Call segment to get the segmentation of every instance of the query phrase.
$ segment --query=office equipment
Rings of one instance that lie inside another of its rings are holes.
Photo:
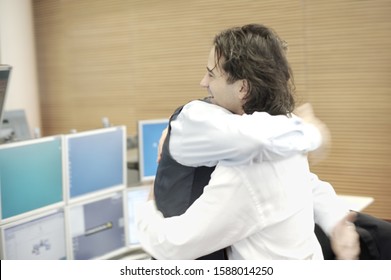
[[[146,202],[150,191],[151,187],[150,185],[145,185],[143,186],[131,187],[127,189],[127,208],[128,214],[129,236],[129,243],[131,248],[139,247],[139,241],[137,233],[137,227],[135,223],[135,210],[137,206],[141,203]]]
[[[97,192],[110,192],[114,189],[124,189],[126,186],[126,131],[124,126],[118,126],[93,130],[71,134],[65,136],[66,150],[66,177],[67,195],[70,202],[84,197],[90,195],[97,195]]]
[[[1,223],[9,222],[23,216],[33,214],[34,211],[41,211],[59,206],[58,204],[63,204],[63,175],[62,136],[53,136],[43,138],[11,143],[0,145],[0,194],[1,198],[0,217]]]
[[[139,120],[138,125],[139,161],[139,171],[140,181],[144,182],[153,180],[155,177],[157,169],[157,160],[158,146],[161,135],[163,131],[168,125],[168,119],[156,119],[154,120]]]
[[[81,260],[84,259],[93,259],[108,258],[126,249],[126,236],[124,222],[126,218],[124,209],[123,192],[121,191],[106,196],[92,199],[68,206],[70,225],[70,234],[72,241],[72,245],[71,254],[73,259]]]
[[[8,65],[0,65],[0,130],[3,122],[3,115],[6,98],[8,83],[9,85],[9,79],[12,67]]]
[[[18,260],[54,260],[67,259],[68,257],[67,252],[65,222],[64,213],[63,209],[57,209],[40,215],[27,218],[1,226],[1,259]]]
[[[2,142],[13,142],[18,141],[27,140],[32,138],[26,115],[24,110],[20,109],[18,110],[10,110],[4,112],[2,126],[0,130],[0,137]]]

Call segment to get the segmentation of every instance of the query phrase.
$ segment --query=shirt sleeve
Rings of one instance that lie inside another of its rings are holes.
[[[136,216],[136,222],[138,230],[139,239],[143,249],[157,259],[194,259],[226,247],[254,233],[257,229],[257,222],[253,218],[259,216],[253,211],[256,211],[255,207],[248,202],[251,198],[249,192],[245,191],[240,179],[235,174],[235,172],[222,172],[216,169],[208,186],[205,187],[204,192],[191,206],[183,215],[169,218],[163,218],[162,214],[157,210],[153,200],[141,205],[138,209]],[[225,182],[224,184],[216,182]]]
[[[196,100],[185,105],[175,121],[171,121],[170,152],[174,159],[185,166],[215,166],[218,162],[226,166],[250,163],[256,157],[263,162],[289,156],[299,153],[305,153],[316,149],[322,144],[322,137],[318,129],[310,124],[305,124],[299,117],[273,116],[263,112],[256,112],[250,115],[236,115],[219,106]]]
[[[321,181],[315,174],[311,173],[311,177],[313,192],[314,210],[314,214],[315,224],[316,222],[329,237],[333,229],[339,221],[343,218],[349,213],[349,209],[347,205],[343,201],[339,199],[334,190],[332,186],[327,182]]]

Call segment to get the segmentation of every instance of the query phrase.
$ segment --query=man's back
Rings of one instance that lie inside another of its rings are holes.
[[[227,253],[229,259],[323,259],[321,248],[316,238],[314,231],[312,192],[310,176],[305,155],[297,155],[287,159],[270,162],[253,163],[248,165],[230,167],[218,164],[202,194],[182,215],[163,219],[162,215],[156,212],[154,201],[149,201],[138,210],[138,226],[140,231],[149,233],[140,235],[140,240],[146,250],[159,259],[194,259],[220,249],[231,246]]]
[[[236,182],[229,185],[236,185],[240,192],[233,190],[226,190],[235,194],[237,211],[242,216],[238,218],[247,220],[246,224],[249,230],[243,240],[236,240],[228,251],[229,258],[240,259],[322,259],[321,249],[314,233],[314,227],[312,197],[312,189],[310,183],[308,162],[305,156],[299,155],[286,159],[270,162],[253,163],[249,166],[226,167],[218,165],[212,176],[210,184],[226,183],[228,179]],[[233,227],[231,231],[237,231]]]

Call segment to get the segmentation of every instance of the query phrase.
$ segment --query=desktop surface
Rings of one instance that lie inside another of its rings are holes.
[[[374,198],[372,197],[357,196],[349,195],[341,195],[337,194],[338,198],[348,205],[349,209],[355,211],[359,212],[363,210],[374,202]]]

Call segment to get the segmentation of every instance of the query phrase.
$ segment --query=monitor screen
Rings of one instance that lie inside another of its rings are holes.
[[[2,125],[2,120],[4,109],[6,97],[7,88],[10,74],[11,70],[11,66],[5,65],[0,65],[0,129]]]
[[[168,125],[169,119],[160,119],[158,120],[142,120],[138,122],[138,129],[139,157],[139,163],[140,181],[152,181],[155,177],[157,169],[157,160],[158,146],[161,135],[163,131]]]
[[[63,173],[62,138],[60,137],[48,137],[0,145],[0,172],[1,220],[4,220],[36,210],[59,203],[63,203]]]
[[[99,129],[90,131],[72,134],[66,136],[67,150],[67,163],[66,165],[68,170],[67,183],[70,199],[76,198],[85,195],[115,187],[126,188],[126,134],[125,127],[115,127]]]
[[[26,140],[31,139],[32,137],[30,130],[25,112],[26,110],[19,109],[15,110],[9,110],[4,112],[3,118],[3,122],[2,126],[0,130],[0,137],[2,138],[0,141],[6,142],[10,142]]]
[[[22,220],[2,226],[2,238],[3,258],[11,260],[54,260],[67,259],[65,231],[65,222],[63,210],[58,210],[36,217]]]
[[[149,186],[131,187],[127,190],[127,201],[128,205],[127,209],[128,213],[129,236],[130,245],[132,246],[135,245],[139,245],[139,241],[137,231],[137,227],[135,223],[135,210],[138,205],[146,201],[150,191],[151,187],[151,186],[147,185]]]
[[[72,245],[73,258],[78,260],[89,259],[95,259],[100,258],[115,251],[126,248],[124,221],[124,216],[123,197],[122,192],[118,192],[108,197],[93,201],[71,206],[69,210],[70,226]]]

